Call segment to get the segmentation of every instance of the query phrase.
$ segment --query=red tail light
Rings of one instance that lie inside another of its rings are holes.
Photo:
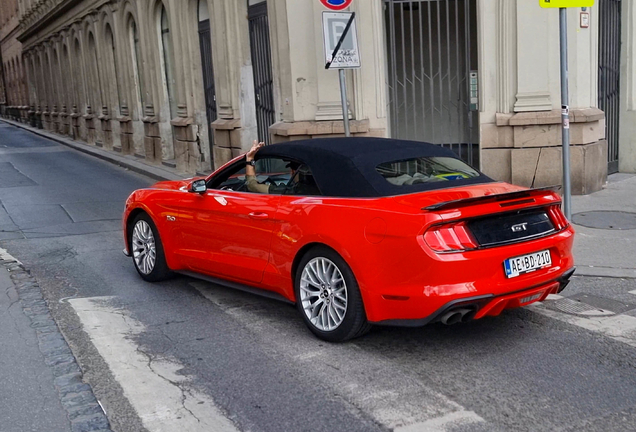
[[[437,252],[455,252],[475,249],[479,246],[468,230],[464,221],[460,223],[436,226],[428,230],[424,235],[424,239],[430,248]]]
[[[560,231],[568,226],[569,226],[569,222],[561,210],[560,206],[556,205],[550,207],[549,212],[550,217],[557,231]]]

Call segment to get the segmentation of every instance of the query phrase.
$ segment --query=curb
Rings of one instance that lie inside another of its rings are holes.
[[[36,280],[24,266],[14,258],[0,250],[0,263],[9,273],[19,297],[23,312],[31,321],[31,327],[35,330],[38,342],[38,347],[44,358],[44,363],[51,369],[54,379],[54,384],[59,396],[61,404],[67,414],[72,432],[111,432],[109,421],[94,394],[91,386],[83,381],[83,374],[72,352],[58,326],[52,317],[47,303]]]
[[[575,276],[590,277],[610,278],[631,279],[636,279],[636,269],[613,268],[605,267],[601,267],[585,266],[577,265]]]
[[[185,174],[181,174],[173,170],[149,164],[134,156],[127,156],[121,155],[86,144],[75,141],[56,134],[33,128],[18,122],[0,118],[0,121],[12,126],[17,127],[42,137],[53,141],[81,152],[95,157],[129,170],[149,177],[155,180],[161,181],[168,180],[180,180],[188,176]]]

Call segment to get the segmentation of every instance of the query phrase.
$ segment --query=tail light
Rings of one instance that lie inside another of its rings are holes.
[[[560,205],[550,206],[549,213],[550,217],[557,231],[560,231],[564,229],[569,226],[569,222],[561,210]]]
[[[430,248],[436,252],[457,252],[475,249],[479,246],[476,241],[470,233],[463,221],[459,223],[435,226],[428,230],[424,235],[424,240]]]

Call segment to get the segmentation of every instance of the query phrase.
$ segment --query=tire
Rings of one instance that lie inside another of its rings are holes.
[[[309,250],[300,261],[294,283],[297,307],[307,326],[318,338],[331,342],[341,342],[361,336],[370,330],[371,326],[367,321],[363,303],[358,284],[352,271],[344,259],[332,250],[326,247],[319,246]]]
[[[168,279],[172,275],[166,263],[163,246],[156,226],[148,214],[142,213],[135,217],[130,230],[130,248],[136,270],[143,279],[149,282],[156,282]]]

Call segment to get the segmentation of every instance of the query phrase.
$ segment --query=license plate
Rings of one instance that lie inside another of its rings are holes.
[[[507,278],[511,278],[543,268],[550,267],[551,265],[551,255],[548,249],[543,251],[537,252],[530,254],[507,259],[504,262],[504,266]]]

